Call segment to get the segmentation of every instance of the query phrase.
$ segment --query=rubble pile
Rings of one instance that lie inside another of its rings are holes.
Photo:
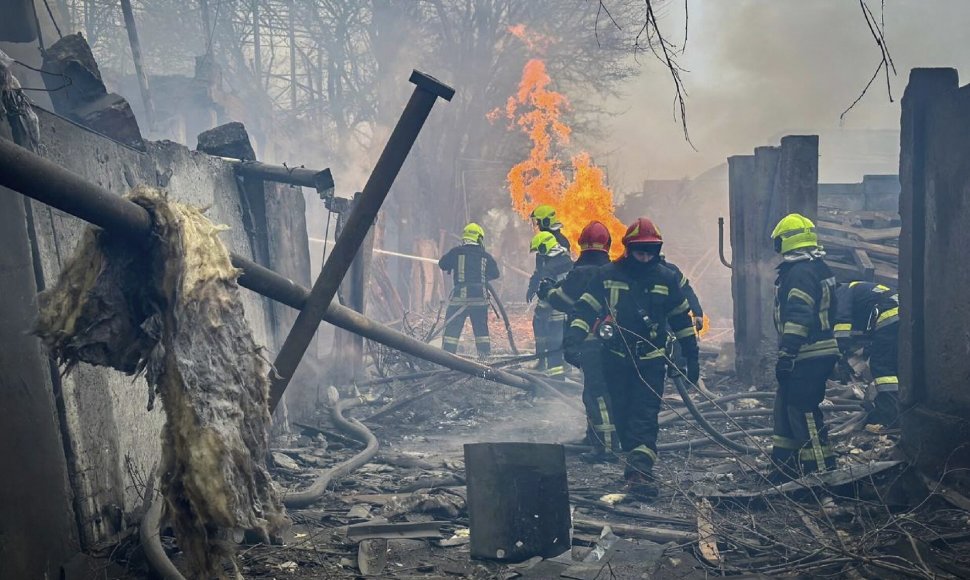
[[[706,578],[715,575],[847,575],[858,578],[923,577],[968,570],[960,545],[970,540],[965,531],[968,513],[948,506],[940,493],[928,492],[906,465],[894,459],[895,432],[863,429],[858,420],[862,401],[857,384],[830,383],[824,408],[833,432],[833,444],[840,457],[840,470],[777,487],[764,481],[767,459],[752,455],[740,455],[708,441],[663,451],[657,469],[662,495],[651,504],[633,500],[622,492],[623,462],[591,464],[579,459],[582,414],[552,397],[531,397],[489,382],[442,372],[359,386],[364,404],[353,413],[379,436],[383,448],[373,462],[332,484],[332,491],[311,508],[290,511],[296,525],[286,547],[263,546],[250,549],[242,560],[246,574],[256,576],[286,573],[287,577],[476,578],[629,578],[652,577]],[[572,549],[554,558],[535,557],[516,564],[471,558],[462,443],[485,441],[565,442],[572,518]],[[742,385],[733,375],[719,375],[707,364],[708,384],[715,399],[693,392],[695,403],[721,432],[741,430],[757,433],[769,425],[773,395]],[[279,480],[292,488],[303,487],[322,466],[341,461],[363,448],[363,442],[348,441],[322,414],[314,425],[299,425],[293,442],[278,450],[295,460],[303,472],[277,466]],[[661,444],[676,445],[705,438],[676,398],[665,398]],[[770,437],[754,436],[747,443],[770,450]],[[316,465],[314,446],[327,447],[326,464]],[[897,558],[903,542],[913,555],[906,564]]]

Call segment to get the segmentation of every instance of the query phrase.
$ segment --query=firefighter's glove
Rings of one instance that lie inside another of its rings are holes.
[[[531,286],[530,286],[527,291],[526,296],[526,301],[527,303],[531,303],[536,296],[537,294],[537,290]]]
[[[582,368],[582,359],[581,350],[574,348],[567,348],[564,346],[563,356],[565,361],[571,365],[577,368]]]
[[[782,351],[779,354],[775,369],[775,376],[779,383],[784,383],[790,378],[793,372],[795,364],[795,355]]]
[[[693,385],[697,385],[700,377],[699,364],[699,359],[695,355],[695,357],[688,358],[686,368],[687,381]]]
[[[694,327],[697,332],[700,332],[704,327],[704,321],[703,316],[694,316],[693,319]]]
[[[546,300],[550,292],[556,287],[556,283],[551,279],[545,278],[540,281],[538,287],[537,294],[540,299]]]

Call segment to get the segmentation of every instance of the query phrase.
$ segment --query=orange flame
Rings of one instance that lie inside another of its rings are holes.
[[[556,208],[557,215],[563,224],[563,232],[576,249],[579,233],[591,221],[600,221],[609,229],[614,241],[611,251],[611,258],[618,258],[623,252],[621,240],[626,228],[614,214],[613,192],[605,185],[603,171],[593,164],[588,153],[582,152],[571,157],[572,179],[568,182],[557,149],[569,143],[571,129],[561,118],[569,106],[565,96],[549,88],[552,81],[542,60],[532,59],[525,65],[517,93],[508,99],[504,113],[511,123],[528,135],[532,145],[528,158],[511,167],[507,179],[514,210],[526,219],[537,205],[548,204]],[[488,114],[488,119],[494,122],[503,114],[497,109]],[[526,34],[523,27],[509,30],[514,34]]]

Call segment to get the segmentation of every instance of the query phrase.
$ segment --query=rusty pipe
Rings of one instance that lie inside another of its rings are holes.
[[[304,305],[289,332],[274,362],[275,372],[271,381],[269,405],[272,411],[276,408],[337,292],[405,160],[438,98],[451,100],[455,90],[418,71],[413,71],[410,81],[416,85],[412,95],[361,193],[357,198],[343,228]]]
[[[722,264],[729,269],[733,268],[732,264],[726,260],[724,252],[724,217],[718,217],[718,245],[719,257]]]
[[[152,219],[144,208],[88,181],[66,169],[8,140],[0,138],[0,185],[105,229],[127,236],[136,241],[148,239],[152,230]],[[334,325],[380,343],[450,369],[524,390],[533,390],[529,382],[499,369],[495,369],[451,354],[373,321],[347,307],[332,302],[325,313],[324,320]],[[300,310],[309,296],[309,290],[278,274],[245,258],[231,254],[232,264],[243,271],[239,279],[240,285],[269,298]]]

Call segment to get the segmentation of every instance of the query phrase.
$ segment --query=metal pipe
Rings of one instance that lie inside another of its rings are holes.
[[[5,139],[0,138],[0,185],[18,192],[105,229],[128,233],[138,238],[148,237],[152,229],[152,220],[145,209],[81,178],[68,170]]]
[[[315,189],[319,193],[324,193],[332,191],[335,185],[331,170],[327,168],[319,171],[302,167],[289,167],[274,165],[248,160],[243,160],[227,157],[219,157],[223,160],[232,164],[236,173],[243,177],[252,177],[264,180],[311,188]]]
[[[87,181],[66,169],[5,139],[0,138],[0,185],[6,187],[103,228],[139,240],[147,239],[152,230],[151,217],[144,208]],[[324,320],[336,326],[359,334],[369,339],[450,369],[524,390],[533,390],[529,382],[499,369],[495,369],[451,354],[373,321],[348,308],[332,302],[325,313]],[[241,256],[231,254],[232,264],[243,271],[239,279],[239,285],[296,309],[302,309],[309,296],[309,290],[276,273]]]
[[[121,6],[129,40],[134,64],[148,123],[149,129],[154,131],[156,121],[154,104],[151,95],[148,78],[143,62],[139,38],[130,0],[121,0]]]
[[[718,245],[719,257],[722,264],[729,269],[733,268],[732,264],[726,260],[724,252],[724,217],[718,217]]]
[[[361,193],[357,198],[343,228],[306,301],[284,342],[274,362],[275,372],[271,381],[269,405],[273,411],[281,399],[316,331],[354,259],[406,158],[439,96],[449,101],[455,93],[453,89],[418,71],[413,71],[410,80],[416,86],[399,120]]]

